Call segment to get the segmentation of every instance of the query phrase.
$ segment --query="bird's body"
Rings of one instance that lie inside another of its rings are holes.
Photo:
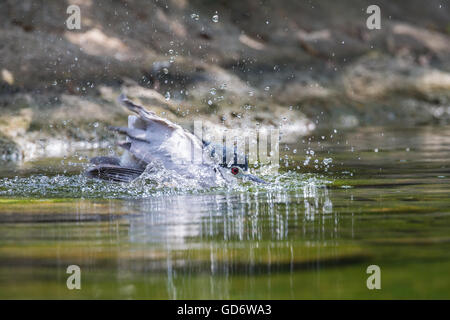
[[[236,171],[226,170],[217,157],[212,154],[215,152],[204,152],[206,148],[210,148],[197,137],[188,131],[166,119],[162,118],[131,101],[122,94],[118,100],[138,116],[128,116],[128,127],[111,127],[111,129],[125,135],[127,140],[119,144],[125,151],[121,158],[105,157],[96,157],[90,160],[95,166],[87,171],[88,176],[105,180],[121,182],[130,182],[142,175],[149,166],[162,166],[165,170],[183,178],[196,181],[203,187],[211,187],[226,184],[233,180]],[[253,176],[255,181],[263,181]]]

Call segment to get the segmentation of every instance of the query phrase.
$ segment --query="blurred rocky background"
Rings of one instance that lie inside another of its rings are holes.
[[[70,150],[102,146],[111,136],[106,127],[110,124],[126,124],[126,112],[115,100],[122,91],[160,114],[189,128],[195,118],[214,125],[240,127],[271,126],[279,127],[287,140],[290,134],[306,134],[321,128],[350,128],[362,125],[393,125],[397,126],[445,123],[450,122],[450,2],[445,0],[376,1],[248,0],[234,1],[221,0],[1,0],[0,8],[0,158],[17,160],[59,155]],[[381,9],[381,30],[368,30],[366,7],[376,3]],[[67,30],[67,6],[77,4],[81,10],[81,30]]]

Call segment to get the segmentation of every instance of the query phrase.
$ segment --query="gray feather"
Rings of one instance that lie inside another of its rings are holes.
[[[130,182],[138,177],[142,174],[144,170],[134,168],[122,167],[117,165],[107,164],[102,164],[94,167],[90,169],[86,172],[87,176],[91,178],[95,178],[103,180],[118,182]]]
[[[98,165],[103,164],[120,165],[120,159],[115,157],[99,156],[93,158],[91,158],[90,161],[93,164]]]

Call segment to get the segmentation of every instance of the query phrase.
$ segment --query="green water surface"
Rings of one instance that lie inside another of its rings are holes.
[[[4,164],[0,170],[0,298],[52,299],[109,298],[130,299],[318,299],[450,298],[450,128],[446,127],[396,128],[365,128],[344,132],[325,131],[310,137],[297,138],[296,143],[280,144],[281,172],[263,177],[271,183],[267,187],[244,184],[240,187],[196,190],[153,189],[149,186],[112,184],[88,180],[81,175],[84,159],[78,154],[70,158],[30,162],[15,166]],[[81,269],[81,290],[69,290],[66,285],[68,265],[78,265]],[[377,264],[381,271],[381,290],[368,290],[366,268]]]

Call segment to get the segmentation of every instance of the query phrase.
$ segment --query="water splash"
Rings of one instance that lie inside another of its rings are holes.
[[[131,183],[113,183],[90,179],[81,174],[68,176],[64,175],[49,176],[45,175],[33,175],[26,177],[0,178],[0,196],[7,197],[68,198],[104,198],[141,199],[166,195],[200,194],[237,192],[262,192],[288,190],[302,190],[308,186],[321,187],[331,182],[321,176],[294,172],[289,172],[264,177],[268,183],[263,185],[247,181],[238,181],[237,183],[210,188],[203,188],[197,181],[172,173],[168,174],[167,170],[155,170],[155,172],[147,172]]]

